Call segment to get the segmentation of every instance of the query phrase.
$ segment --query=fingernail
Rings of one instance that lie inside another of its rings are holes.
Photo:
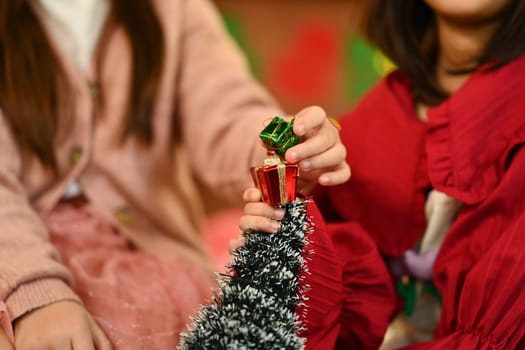
[[[289,159],[291,162],[295,162],[298,158],[298,155],[296,151],[289,151],[288,154]]]
[[[279,222],[275,221],[274,220],[271,224],[271,229],[273,233],[277,233],[280,229],[281,225]]]
[[[277,220],[281,220],[283,217],[284,219],[285,211],[282,209],[276,209],[274,212],[274,218]]]
[[[295,124],[294,126],[295,134],[299,136],[302,136],[304,134],[305,130],[305,129],[304,125],[300,124]]]
[[[322,175],[319,179],[319,183],[323,185],[327,185],[330,184],[331,180],[329,176],[325,175]]]
[[[237,241],[238,246],[243,246],[245,243],[245,238],[242,236],[238,238]]]
[[[301,168],[306,171],[309,170],[310,170],[311,166],[311,162],[307,160],[305,160],[301,162]]]

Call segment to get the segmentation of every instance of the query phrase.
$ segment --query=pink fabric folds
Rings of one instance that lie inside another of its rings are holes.
[[[57,208],[44,218],[53,242],[61,252],[65,263],[74,275],[74,288],[88,309],[117,349],[174,349],[179,342],[179,333],[185,329],[190,317],[198,309],[199,305],[210,300],[213,283],[208,273],[193,265],[174,256],[169,258],[156,256],[137,250],[92,208],[86,202],[69,202],[59,204]]]

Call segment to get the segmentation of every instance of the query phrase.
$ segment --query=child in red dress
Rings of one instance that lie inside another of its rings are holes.
[[[432,282],[442,296],[442,309],[432,340],[411,345],[406,349],[506,349],[525,349],[525,304],[522,299],[525,282],[525,180],[525,66],[525,2],[517,0],[451,1],[443,0],[409,1],[373,0],[369,5],[365,30],[370,39],[400,67],[374,87],[353,112],[341,120],[341,135],[348,151],[347,159],[353,170],[349,183],[329,189],[318,189],[313,196],[327,224],[312,235],[316,251],[309,266],[325,271],[305,277],[312,287],[309,303],[311,315],[306,321],[307,349],[377,349],[398,302],[393,293],[394,285],[402,280]],[[273,221],[265,204],[255,202],[259,199],[258,190],[250,189],[244,193],[248,203],[240,227],[268,231]],[[318,315],[334,315],[321,324]]]

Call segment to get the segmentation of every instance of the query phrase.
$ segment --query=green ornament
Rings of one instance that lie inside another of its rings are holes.
[[[408,316],[412,315],[414,311],[415,304],[416,300],[416,280],[413,278],[408,278],[408,276],[404,276],[406,277],[397,282],[396,287],[398,293],[404,300],[404,313]]]
[[[396,289],[398,293],[404,300],[404,312],[407,316],[411,316],[413,314],[416,302],[417,295],[416,290],[416,286],[417,280],[412,277],[405,276],[400,280],[396,283]],[[423,284],[423,290],[435,297],[441,305],[442,301],[442,297],[439,291],[431,281],[425,281]]]
[[[439,302],[441,305],[442,303],[442,295],[435,285],[434,285],[432,281],[425,281],[423,287],[424,290],[435,297]]]
[[[283,157],[288,149],[296,145],[300,142],[300,137],[293,133],[293,122],[288,122],[277,116],[272,119],[272,120],[261,132],[259,136],[265,145],[267,149],[273,151],[280,156]]]

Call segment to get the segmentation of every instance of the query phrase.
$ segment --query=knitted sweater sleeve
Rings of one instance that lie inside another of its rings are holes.
[[[67,269],[61,264],[58,252],[49,241],[47,231],[38,214],[32,209],[29,199],[21,182],[22,165],[21,156],[3,116],[0,115],[0,303],[5,303],[11,321],[32,310],[60,300],[79,300],[69,286],[71,277]]]

